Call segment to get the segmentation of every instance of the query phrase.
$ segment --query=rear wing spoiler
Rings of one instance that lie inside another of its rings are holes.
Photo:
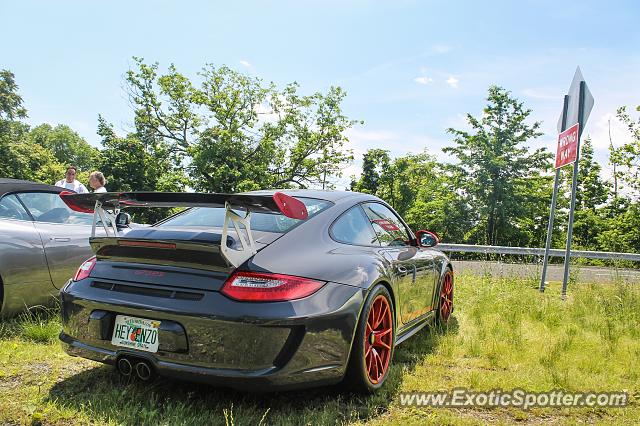
[[[250,226],[251,212],[258,212],[280,214],[295,219],[304,220],[309,216],[305,204],[295,198],[278,191],[273,194],[178,193],[166,192],[123,192],[80,194],[64,191],[59,194],[67,206],[76,212],[93,213],[92,239],[99,222],[103,227],[107,236],[117,236],[116,216],[122,208],[139,207],[225,207],[225,219],[223,227],[220,250],[227,263],[235,267],[243,263],[257,252]],[[241,251],[232,249],[226,245],[230,222],[234,228],[242,247]],[[237,214],[237,210],[244,211],[244,215]],[[245,232],[241,232],[241,224]]]

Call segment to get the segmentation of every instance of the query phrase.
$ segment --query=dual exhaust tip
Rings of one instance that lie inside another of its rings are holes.
[[[154,375],[154,369],[148,361],[141,359],[137,359],[126,357],[120,357],[116,364],[117,369],[120,374],[125,377],[129,377],[136,376],[141,380],[146,382],[152,379]]]

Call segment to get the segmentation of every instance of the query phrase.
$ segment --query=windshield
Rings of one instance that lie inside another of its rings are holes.
[[[159,227],[198,227],[221,228],[224,222],[225,208],[192,208],[182,213],[177,215],[157,225]],[[289,218],[281,214],[276,214],[253,212],[251,216],[251,220],[250,225],[252,230],[267,232],[284,233],[304,221],[301,220]],[[309,218],[317,214],[331,205],[331,202],[325,200],[297,197],[295,198],[304,203],[307,209]],[[244,212],[238,211],[242,216]]]

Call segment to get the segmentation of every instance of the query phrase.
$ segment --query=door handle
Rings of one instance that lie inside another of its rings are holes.
[[[70,238],[66,237],[54,237],[50,239],[57,242],[70,242],[71,240]]]

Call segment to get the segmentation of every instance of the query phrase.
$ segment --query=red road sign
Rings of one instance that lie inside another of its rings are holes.
[[[579,136],[579,123],[577,123],[560,134],[559,133],[555,167],[556,169],[576,161],[577,155],[577,148]]]

